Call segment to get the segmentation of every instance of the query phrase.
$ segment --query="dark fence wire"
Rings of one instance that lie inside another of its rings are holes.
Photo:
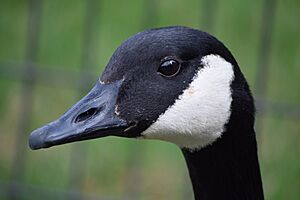
[[[24,175],[26,164],[25,165],[26,160],[25,147],[28,147],[25,144],[27,139],[24,133],[27,129],[32,111],[33,95],[33,89],[35,82],[35,65],[30,64],[36,59],[36,57],[38,50],[38,46],[40,25],[42,13],[42,0],[29,0],[28,14],[29,14],[28,20],[27,31],[27,42],[25,52],[25,65],[24,65],[26,74],[32,74],[32,82],[28,82],[24,81],[21,88],[21,93],[20,100],[21,104],[18,123],[17,126],[17,134],[15,146],[14,150],[15,150],[11,169],[11,180],[16,181],[22,181]],[[11,185],[8,190],[8,197],[13,200],[16,199],[20,188],[16,187],[15,183]]]
[[[20,110],[14,156],[11,169],[11,182],[0,182],[0,194],[7,194],[8,198],[13,200],[22,197],[31,197],[35,194],[52,199],[95,199],[112,200],[118,198],[104,197],[100,197],[78,191],[85,177],[86,166],[84,165],[85,149],[80,145],[74,145],[70,155],[70,190],[59,190],[30,185],[23,183],[23,178],[26,166],[26,157],[25,150],[27,139],[25,133],[32,113],[32,109],[34,86],[37,84],[53,85],[54,84],[68,88],[77,88],[80,94],[91,85],[91,81],[96,79],[95,75],[89,72],[89,60],[88,56],[91,49],[93,25],[93,19],[98,11],[96,9],[101,2],[94,0],[86,0],[85,21],[82,44],[82,62],[80,71],[63,70],[46,68],[35,63],[38,46],[38,41],[40,29],[43,3],[43,0],[30,0],[28,9],[27,42],[25,51],[26,59],[22,66],[11,63],[0,63],[0,77],[10,80],[20,80],[23,82],[21,90],[21,110]],[[267,101],[263,98],[267,91],[267,80],[269,72],[269,59],[271,48],[272,25],[274,24],[274,19],[276,4],[276,0],[265,0],[262,11],[262,20],[260,36],[261,44],[259,50],[258,69],[256,77],[255,88],[258,95],[256,103],[259,115],[264,115],[267,113],[294,118],[300,118],[300,106],[281,102],[271,102]],[[157,17],[155,11],[158,2],[154,1],[146,0],[142,27],[155,26]],[[202,12],[201,18],[203,19],[205,29],[210,31],[213,28],[214,20],[209,8],[216,7],[217,1],[213,1],[203,0],[206,7]],[[133,190],[129,188],[129,199],[135,199],[139,197],[139,189]],[[140,154],[136,155],[130,162],[139,165]],[[139,178],[139,174],[134,172],[130,176],[134,179]],[[259,117],[257,128],[259,133],[262,127]],[[121,198],[126,200],[126,197]]]
[[[12,181],[8,182],[0,181],[0,198],[2,197],[1,194],[5,194],[6,192],[11,190],[12,184],[14,188],[17,188],[17,193],[14,195],[16,199],[24,198],[27,199],[35,199],[52,200],[69,199],[71,198],[76,199],[79,197],[85,200],[132,200],[134,199],[129,196],[123,196],[119,198],[112,196],[106,195],[108,196],[104,195],[99,196],[98,194],[85,193],[85,192],[78,191],[74,189],[70,189],[66,190],[57,188],[43,187],[35,185],[33,185],[21,182],[14,182]]]
[[[93,21],[96,17],[97,9],[97,0],[86,0],[85,3],[84,24],[84,28],[82,36],[82,48],[81,59],[80,74],[86,70],[91,68],[89,60],[89,56],[91,52],[92,40],[93,25]],[[86,167],[87,159],[86,153],[86,149],[84,145],[80,143],[76,143],[76,144],[72,146],[70,155],[69,174],[70,179],[69,180],[69,184],[70,188],[77,189],[79,192],[85,178]],[[86,80],[92,80],[91,77],[82,77],[82,75],[79,79],[83,86],[86,86],[83,88],[78,88],[80,96],[86,91],[88,90],[88,86],[85,84]],[[74,199],[78,200],[85,199],[84,196],[79,193],[79,194],[75,196],[71,194],[68,199],[72,200]]]
[[[275,20],[276,0],[265,0],[263,4],[262,14],[261,19],[260,42],[260,46],[258,52],[258,67],[257,69],[255,87],[257,96],[261,98],[266,96],[269,77],[270,61],[271,50],[272,50],[271,46],[271,42],[273,30],[273,25]],[[256,126],[255,126],[259,143],[263,142],[262,141],[261,133],[263,129],[263,125],[262,120],[264,113],[260,111],[267,110],[263,107],[266,106],[265,102],[260,101],[258,105],[258,117],[256,121]]]

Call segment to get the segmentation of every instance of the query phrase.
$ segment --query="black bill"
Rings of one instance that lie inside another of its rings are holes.
[[[129,127],[128,123],[124,120],[120,119],[115,113],[115,109],[116,101],[121,81],[117,81],[110,84],[102,84],[98,82],[96,84],[90,92],[78,102],[74,106],[58,119],[32,132],[29,139],[29,145],[31,149],[39,149],[72,142],[108,136],[111,135],[121,136],[124,130]]]

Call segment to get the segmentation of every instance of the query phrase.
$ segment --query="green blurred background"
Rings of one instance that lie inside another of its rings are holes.
[[[259,145],[259,154],[266,199],[300,199],[300,88],[299,84],[300,72],[300,0],[254,0],[250,1],[230,0],[226,1],[214,0],[142,0],[122,1],[100,0],[0,0],[0,148],[0,199],[146,199],[193,199],[192,190],[184,160],[179,149],[174,145],[166,142],[137,140],[112,137],[60,146],[40,151],[30,151],[27,145],[28,134],[34,129],[58,117],[90,89],[102,71],[116,47],[132,35],[147,28],[174,25],[183,25],[205,30],[219,38],[232,52],[249,82],[257,101],[257,121],[256,128]]]

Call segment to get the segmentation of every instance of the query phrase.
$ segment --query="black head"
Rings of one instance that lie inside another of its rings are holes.
[[[251,94],[234,58],[225,46],[213,36],[201,31],[185,27],[176,26],[149,30],[137,34],[127,40],[115,51],[100,78],[90,93],[76,104],[59,119],[33,132],[28,143],[32,149],[43,148],[70,142],[95,138],[111,135],[126,137],[134,137],[145,136],[144,131],[150,127],[171,107],[178,101],[184,93],[191,92],[201,93],[201,91],[187,91],[192,83],[199,76],[199,72],[206,67],[211,69],[210,62],[203,59],[210,55],[216,55],[221,63],[227,63],[232,67],[233,77],[227,81],[230,86],[230,98],[234,100],[228,103],[233,114],[232,106],[236,104],[238,111],[242,100],[250,106],[245,112],[253,114],[253,104]],[[192,113],[181,113],[177,118],[185,118]],[[197,118],[206,117],[195,115],[191,117]],[[212,88],[210,93],[218,92]],[[223,72],[217,71],[216,77]],[[199,123],[205,124],[202,119]]]

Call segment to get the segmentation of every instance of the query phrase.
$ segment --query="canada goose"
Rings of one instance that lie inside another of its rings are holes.
[[[175,26],[148,30],[137,34],[127,40],[115,51],[100,78],[90,92],[58,119],[34,131],[29,138],[30,149],[40,149],[71,142],[109,136],[115,136],[163,140],[177,144],[182,150],[188,167],[196,200],[215,199],[264,199],[257,153],[257,146],[254,128],[254,117],[255,110],[252,96],[247,83],[236,61],[228,49],[214,37],[205,32],[185,27]]]

